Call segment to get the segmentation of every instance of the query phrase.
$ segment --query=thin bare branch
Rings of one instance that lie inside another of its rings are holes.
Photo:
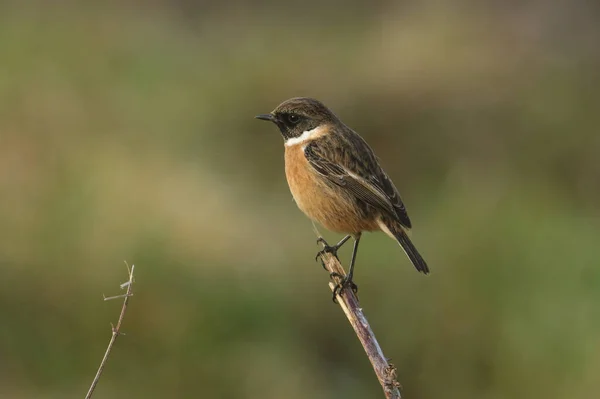
[[[126,335],[120,331],[121,327],[127,307],[129,299],[133,294],[132,292],[132,288],[134,280],[134,269],[135,265],[132,265],[130,270],[127,262],[125,262],[128,271],[129,277],[128,281],[120,285],[121,289],[126,287],[128,291],[124,294],[110,297],[104,297],[104,301],[124,297],[124,300],[120,315],[116,326],[111,325],[112,335],[105,353],[97,372],[85,398],[87,399],[91,398],[102,373],[113,346],[116,340],[119,335]]]
[[[387,399],[401,399],[400,390],[401,386],[397,379],[397,371],[394,365],[388,362],[362,310],[359,305],[358,299],[351,289],[344,289],[342,293],[336,296],[337,301],[348,319],[363,347],[371,363]],[[321,257],[324,267],[331,273],[336,273],[343,276],[346,274],[338,259],[327,252]],[[329,283],[332,292],[336,285],[340,282],[340,278],[336,277],[331,277],[334,281]]]

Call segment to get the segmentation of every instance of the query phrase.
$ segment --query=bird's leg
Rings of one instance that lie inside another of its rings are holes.
[[[315,261],[320,259],[323,267],[326,271],[326,268],[322,256],[326,253],[330,253],[339,260],[337,256],[337,252],[340,247],[351,237],[351,235],[347,235],[334,246],[329,246],[323,237],[319,237],[316,242],[323,245],[323,249],[316,254]]]
[[[350,287],[354,293],[357,293],[358,289],[357,285],[353,281],[353,276],[357,251],[361,236],[361,233],[359,233],[354,236],[355,241],[354,242],[353,251],[352,255],[348,274],[345,276],[341,276],[336,273],[332,273],[332,276],[340,277],[341,279],[340,283],[337,284],[333,291],[333,301],[336,302],[336,295],[341,293],[345,288]]]

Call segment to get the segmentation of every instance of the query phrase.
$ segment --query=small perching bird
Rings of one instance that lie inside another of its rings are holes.
[[[412,225],[399,193],[393,183],[381,167],[373,151],[361,136],[347,126],[321,102],[310,98],[299,97],[286,100],[270,113],[256,116],[256,118],[273,122],[278,126],[284,139],[285,151],[285,172],[292,195],[299,208],[310,218],[330,230],[347,234],[338,244],[330,246],[321,238],[325,251],[336,255],[338,250],[350,237],[354,237],[354,246],[348,273],[334,291],[334,295],[349,286],[356,291],[356,285],[352,282],[358,246],[363,231],[381,230],[400,244],[417,270],[425,274],[429,273],[429,268],[407,235]]]

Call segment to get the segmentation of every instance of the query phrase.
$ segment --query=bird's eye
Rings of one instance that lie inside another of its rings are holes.
[[[289,114],[287,118],[288,120],[291,124],[295,124],[299,122],[300,121],[300,117],[298,115],[294,114]]]

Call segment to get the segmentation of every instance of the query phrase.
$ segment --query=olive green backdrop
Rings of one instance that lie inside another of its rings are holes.
[[[326,274],[313,259],[318,248],[312,226],[293,203],[284,178],[282,139],[274,126],[252,119],[293,95],[320,98],[371,144],[402,194],[414,223],[413,240],[433,269],[428,278],[415,272],[398,246],[383,234],[367,234],[362,241],[356,272],[363,307],[387,355],[398,368],[405,398],[589,398],[597,396],[600,350],[600,9],[584,1],[507,4],[501,1],[341,2],[244,2],[138,1],[100,2],[2,2],[0,6],[0,398],[77,398],[84,397],[110,336],[110,322],[116,322],[121,302],[102,302],[102,294],[115,295],[127,277],[123,260],[136,265],[136,286],[124,326],[96,392],[96,398],[375,398],[383,396],[370,365],[340,309],[331,303]],[[348,262],[349,247],[340,256]],[[324,232],[331,241],[340,236]]]

